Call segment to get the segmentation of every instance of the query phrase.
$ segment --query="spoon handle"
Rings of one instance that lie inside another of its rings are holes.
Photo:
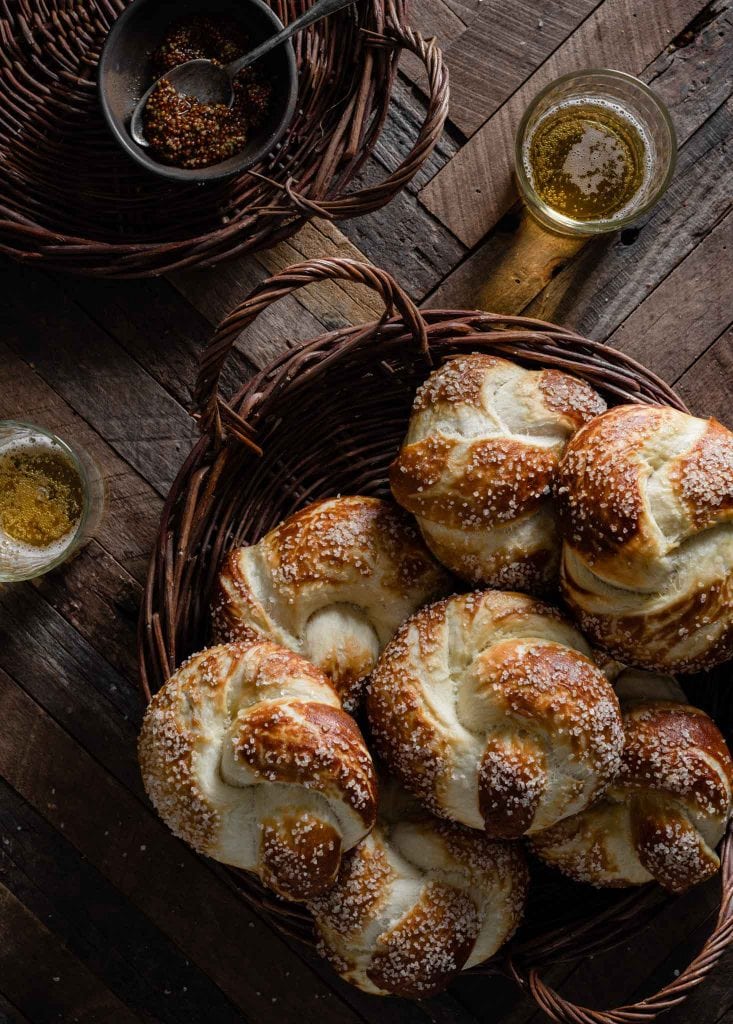
[[[278,33],[268,38],[260,45],[242,57],[226,65],[226,71],[232,78],[243,69],[251,65],[265,54],[280,45],[302,29],[323,18],[353,4],[356,0],[317,0],[312,6],[294,21]]]

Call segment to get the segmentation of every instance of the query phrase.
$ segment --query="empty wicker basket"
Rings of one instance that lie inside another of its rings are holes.
[[[295,41],[299,80],[298,110],[280,146],[253,170],[227,182],[205,186],[163,182],[139,167],[120,150],[104,122],[97,95],[96,72],[100,51],[111,26],[130,0],[18,0],[0,10],[0,252],[24,261],[79,273],[113,277],[149,276],[193,265],[209,265],[225,257],[260,250],[292,235],[313,214],[340,219],[367,213],[384,205],[416,174],[440,137],[448,107],[448,84],[439,49],[407,26],[404,0],[355,0],[355,5],[301,32]],[[413,51],[426,66],[430,98],[424,122],[412,150],[397,169],[378,184],[350,192],[349,187],[379,138],[387,115],[400,50]],[[308,0],[270,0],[274,10],[286,24],[309,6]]]

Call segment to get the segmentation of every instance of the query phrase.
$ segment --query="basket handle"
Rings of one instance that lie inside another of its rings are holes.
[[[449,76],[440,50],[434,38],[426,39],[417,31],[399,24],[394,15],[383,34],[364,31],[373,45],[392,48],[397,47],[412,51],[422,62],[427,70],[429,102],[424,122],[412,149],[400,165],[382,182],[334,199],[316,200],[298,192],[289,181],[285,189],[292,204],[308,217],[316,215],[336,220],[358,216],[378,209],[395,196],[417,173],[440,139],[448,113],[449,99]]]
[[[201,356],[194,394],[194,417],[198,419],[203,433],[212,427],[218,443],[223,440],[225,429],[261,455],[261,450],[253,439],[254,428],[219,395],[219,383],[222,367],[237,338],[271,304],[312,283],[327,280],[343,280],[368,286],[380,295],[385,305],[385,319],[397,310],[430,365],[431,360],[425,322],[416,305],[390,274],[372,265],[347,258],[308,259],[262,281],[241,304],[233,309],[220,324]]]
[[[714,928],[699,953],[678,977],[656,993],[636,1003],[604,1011],[591,1009],[577,1005],[563,998],[559,993],[543,982],[535,968],[524,972],[513,961],[510,965],[511,974],[522,988],[528,989],[537,1004],[551,1020],[560,1024],[648,1024],[668,1009],[683,1002],[693,988],[702,982],[721,957],[733,940],[733,836],[729,827],[721,852],[722,900]]]

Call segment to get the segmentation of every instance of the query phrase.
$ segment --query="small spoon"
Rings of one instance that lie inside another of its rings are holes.
[[[169,81],[180,94],[193,97],[202,103],[231,105],[233,101],[233,79],[238,73],[287,40],[302,29],[327,16],[353,4],[356,0],[318,0],[296,20],[245,55],[224,66],[219,65],[208,59],[201,58],[190,60],[173,68],[155,82],[144,94],[134,109],[130,125],[130,133],[134,141],[143,148],[149,146],[144,135],[143,113],[150,95],[162,79]]]

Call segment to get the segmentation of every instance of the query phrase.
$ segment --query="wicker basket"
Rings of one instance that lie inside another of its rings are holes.
[[[299,34],[294,42],[299,73],[299,108],[280,146],[254,170],[232,180],[203,187],[160,181],[121,152],[104,123],[96,92],[96,69],[100,50],[112,24],[128,0],[15,0],[0,7],[0,251],[18,259],[79,273],[113,277],[147,276],[197,264],[209,265],[227,256],[257,251],[291,235],[314,214],[336,219],[356,216],[383,206],[414,176],[439,139],[447,112],[448,86],[439,48],[405,25],[405,0],[364,0]],[[348,187],[377,142],[386,117],[400,49],[413,51],[426,65],[430,97],[426,118],[413,148],[402,164],[381,183],[349,194]],[[271,0],[272,6],[286,24],[310,5],[310,0]]]
[[[421,313],[389,275],[370,266],[347,260],[318,260],[298,265],[264,282],[223,321],[203,356],[195,396],[202,435],[180,472],[165,503],[158,540],[150,567],[140,624],[139,649],[142,683],[147,700],[185,656],[206,645],[209,635],[209,598],[221,556],[233,545],[253,542],[294,510],[315,499],[339,493],[388,494],[387,469],[403,437],[416,386],[443,357],[457,352],[490,351],[533,365],[558,367],[581,376],[599,389],[610,402],[661,403],[685,410],[684,404],[665,383],[624,354],[541,321],[476,312],[432,310]],[[585,1010],[566,1001],[542,981],[538,971],[560,960],[584,957],[631,938],[668,900],[655,885],[620,892],[573,885],[538,865],[526,922],[513,942],[479,971],[507,973],[531,994],[553,1020],[577,1024],[621,1024],[653,1020],[659,1012],[679,1002],[708,973],[733,938],[733,854],[730,832],[722,844],[722,901],[714,931],[698,956],[667,988],[637,1004],[610,1011]],[[219,371],[236,338],[267,306],[305,285],[323,279],[342,279],[370,286],[381,295],[387,309],[382,321],[336,331],[289,350],[226,402],[218,393]],[[247,873],[234,872],[246,896],[283,931],[307,942],[312,941],[310,918],[303,909],[277,899]],[[730,739],[732,734],[730,687],[716,686],[712,673],[695,682],[695,701],[713,714]]]

